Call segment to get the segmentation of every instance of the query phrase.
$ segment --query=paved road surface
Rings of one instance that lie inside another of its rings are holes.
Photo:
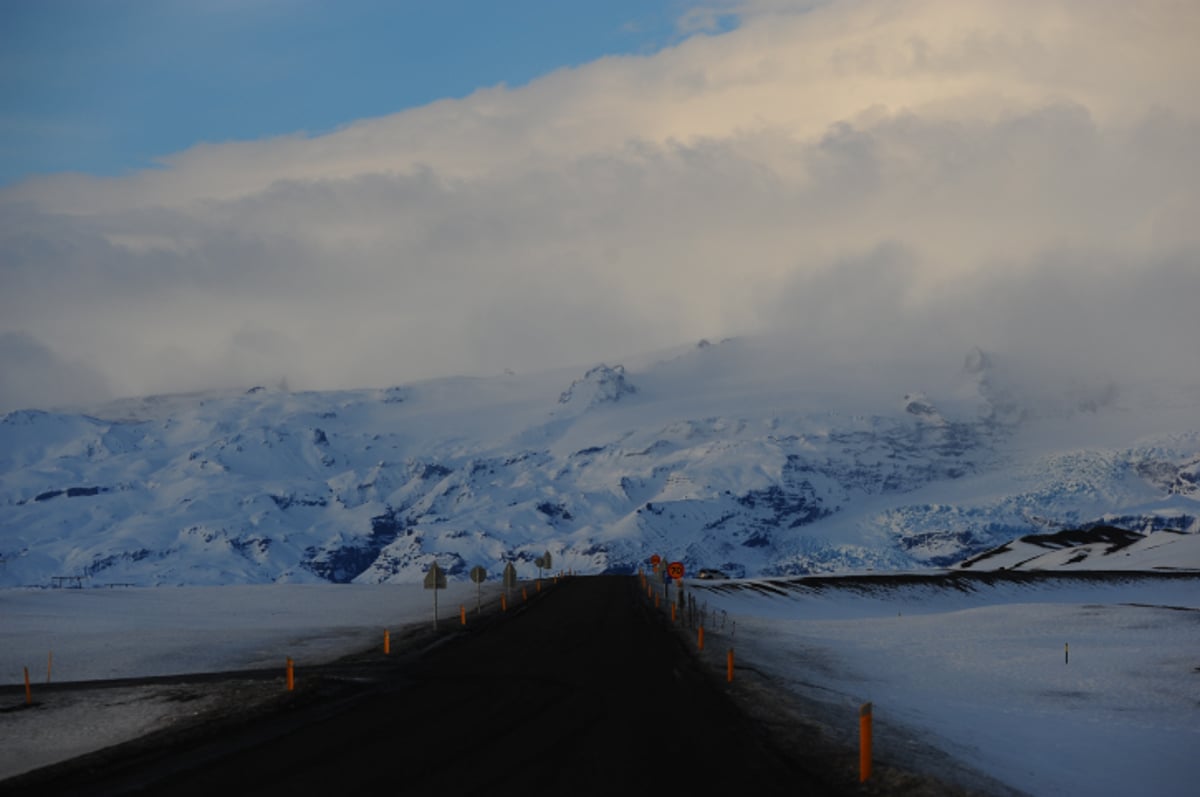
[[[837,794],[792,757],[777,752],[767,734],[735,708],[719,679],[701,669],[627,576],[566,579],[526,603],[449,637],[419,658],[371,653],[317,675],[299,673],[300,687],[278,712],[204,733],[168,734],[92,757],[87,766],[66,764],[0,785],[0,792],[40,794],[359,794],[386,791],[404,794],[615,794],[623,791],[707,794]]]

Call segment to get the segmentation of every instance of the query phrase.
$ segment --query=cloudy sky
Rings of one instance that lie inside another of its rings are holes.
[[[826,368],[939,361],[959,366],[971,346],[1096,378],[1147,379],[1200,373],[1200,55],[1200,5],[1190,0],[753,0],[746,2],[319,2],[308,0],[46,2],[0,5],[0,411],[125,395],[280,382],[304,389],[375,386],[451,374],[487,374],[598,362],[707,338],[757,334],[786,342],[794,362]]]

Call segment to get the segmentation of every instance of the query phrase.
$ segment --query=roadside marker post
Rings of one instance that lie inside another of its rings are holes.
[[[704,626],[700,624],[698,631],[698,650],[703,651],[704,647]]]
[[[729,647],[727,657],[727,683],[732,683],[734,674],[734,649]]]
[[[32,698],[29,674],[28,671],[28,667],[24,667],[25,704],[28,706],[32,705]]]
[[[868,702],[863,704],[860,709],[860,783],[865,782],[870,778],[872,765],[872,703]]]
[[[286,661],[286,671],[287,691],[294,691],[294,660],[289,656]]]
[[[383,650],[385,655],[390,655],[390,631],[385,629],[384,633]]]

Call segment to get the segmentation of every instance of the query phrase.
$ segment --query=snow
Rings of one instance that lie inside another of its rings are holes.
[[[1200,533],[1200,388],[1146,385],[1121,391],[1119,402],[1086,411],[1039,399],[1008,391],[1000,407],[992,401],[996,382],[947,362],[944,374],[907,374],[871,390],[854,388],[852,375],[822,371],[750,338],[545,373],[435,380],[392,387],[309,393],[267,389],[134,399],[74,410],[13,412],[0,419],[0,587],[48,586],[55,577],[81,576],[94,585],[182,586],[317,582],[418,583],[435,558],[452,576],[480,563],[496,576],[505,561],[528,562],[546,550],[575,572],[631,572],[656,549],[675,549],[690,568],[719,567],[732,574],[761,576],[945,566],[1029,533],[1109,524],[1144,532],[1167,528]]]
[[[1200,385],[1124,385],[1114,403],[1072,402],[1054,384],[1029,397],[976,370],[907,376],[885,391],[798,361],[746,338],[595,366],[320,393],[259,390],[129,399],[99,407],[9,413],[0,418],[0,678],[6,699],[21,704],[22,667],[40,684],[52,651],[54,683],[278,667],[290,656],[302,668],[380,644],[381,631],[429,621],[433,606],[420,581],[434,560],[451,576],[442,612],[474,599],[465,572],[481,564],[494,580],[509,561],[532,579],[534,557],[551,552],[556,566],[582,573],[629,572],[655,552],[740,576],[937,568],[1010,544],[970,569],[1200,572]],[[928,743],[1014,787],[1035,794],[1184,794],[1183,755],[1198,743],[1197,578],[1015,583],[970,592],[917,585],[755,593],[745,580],[694,586],[736,621],[739,658],[853,721],[860,702],[873,701],[880,726]],[[214,705],[217,698],[189,688],[162,685],[68,692],[43,689],[33,710],[0,705],[0,777],[120,741]],[[1102,524],[1129,529],[1143,538],[1115,551],[1100,542],[1049,549],[1023,537]],[[63,576],[82,579],[85,590],[46,589]],[[877,744],[903,758],[904,744],[884,734]]]
[[[369,585],[287,584],[214,587],[0,590],[0,685],[22,684],[28,667],[35,706],[15,711],[24,704],[24,692],[8,690],[0,719],[0,779],[127,740],[215,704],[219,696],[189,691],[184,700],[175,686],[125,687],[79,692],[39,692],[48,675],[53,683],[278,668],[280,680],[255,691],[259,697],[282,688],[287,658],[293,658],[300,679],[304,668],[382,645],[383,632],[434,621],[433,592],[416,585]],[[498,599],[499,585],[450,582],[438,594],[439,622],[457,623],[459,607]]]
[[[1200,708],[1196,700],[1200,623],[1200,576],[1152,580],[1133,575],[1105,580],[1042,579],[1032,583],[999,583],[966,590],[925,583],[864,586],[852,579],[815,588],[798,581],[773,583],[784,595],[755,592],[755,581],[689,582],[698,600],[733,621],[710,637],[736,645],[739,665],[767,673],[798,695],[818,699],[853,724],[862,701],[874,703],[877,752],[904,764],[905,744],[916,738],[1015,789],[1034,794],[1193,794],[1190,758],[1200,742]],[[280,681],[262,688],[281,690],[284,660],[291,655],[302,678],[304,667],[381,644],[381,631],[432,620],[432,594],[414,585],[283,585],[0,591],[0,683],[18,684],[29,666],[38,706],[0,714],[0,778],[121,741],[212,704],[210,699],[175,701],[168,686],[56,693],[36,690],[49,652],[53,651],[53,680],[58,681],[279,667]],[[443,619],[475,601],[475,585],[454,582],[438,597]],[[485,585],[484,600],[497,597],[497,585]],[[23,699],[10,687],[5,694],[10,705]]]
[[[943,750],[953,758],[1013,788],[1035,795],[1194,795],[1193,758],[1200,740],[1200,706],[1196,699],[1200,667],[1200,581],[1200,577],[1176,581],[1030,585],[989,588],[972,593],[900,586],[872,595],[837,589],[779,597],[726,595],[701,589],[704,601],[736,622],[736,653],[799,694],[831,705],[850,726],[863,702],[873,702],[875,721],[903,731],[888,738],[876,733],[876,749],[903,756],[907,736]]]

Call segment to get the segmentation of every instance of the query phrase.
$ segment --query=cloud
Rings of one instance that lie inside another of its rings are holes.
[[[107,383],[99,373],[85,364],[63,360],[43,344],[27,334],[18,332],[0,332],[0,413],[22,409],[101,401],[112,396]]]
[[[518,89],[496,87],[383,118],[357,121],[331,134],[201,146],[166,157],[161,168],[120,178],[51,177],[0,191],[0,317],[104,373],[119,393],[132,393],[287,380],[298,388],[375,385],[445,374],[584,363],[707,337],[769,332],[800,342],[797,352],[830,365],[937,358],[957,365],[972,344],[1121,373],[1200,370],[1196,352],[1177,331],[1195,323],[1187,297],[1199,295],[1200,111],[1189,82],[1200,65],[1192,45],[1200,13],[1190,2],[869,2],[733,4],[742,24],[728,33],[695,36],[653,55],[616,57],[553,73]],[[721,19],[732,4],[712,4],[691,19]]]

